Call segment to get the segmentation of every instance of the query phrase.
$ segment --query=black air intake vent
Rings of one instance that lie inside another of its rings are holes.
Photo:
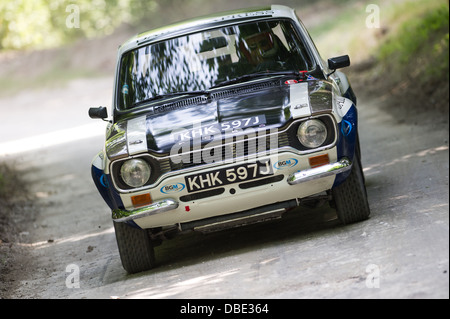
[[[155,106],[154,108],[157,113],[161,112],[175,110],[181,108],[182,108],[193,105],[205,103],[209,100],[206,96],[195,96],[197,97],[193,97],[181,100],[176,102],[164,104],[160,106]]]
[[[271,82],[266,82],[253,85],[246,86],[233,89],[230,89],[212,94],[211,96],[213,100],[216,99],[221,99],[233,96],[236,96],[248,93],[250,93],[264,89],[277,86],[279,85],[279,81],[273,81]]]

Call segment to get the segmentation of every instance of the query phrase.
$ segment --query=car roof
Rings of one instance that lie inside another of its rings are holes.
[[[181,35],[194,31],[233,24],[237,22],[246,22],[271,17],[283,17],[296,19],[296,17],[293,9],[289,7],[280,5],[273,5],[269,6],[243,9],[223,12],[182,21],[159,28],[147,31],[136,35],[121,45],[118,52],[119,56],[125,52],[145,44],[148,44],[169,38]]]

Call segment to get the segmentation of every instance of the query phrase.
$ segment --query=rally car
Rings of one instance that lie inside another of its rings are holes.
[[[336,209],[339,220],[345,224],[367,219],[370,213],[361,163],[356,98],[347,78],[339,69],[350,65],[349,56],[343,56],[322,60],[310,36],[293,9],[283,6],[273,6],[222,13],[183,22],[137,35],[119,47],[112,106],[91,108],[88,115],[108,121],[104,148],[92,160],[92,178],[100,194],[111,210],[122,266],[130,273],[140,272],[156,266],[154,248],[166,237],[189,230],[208,232],[279,218],[287,210],[305,203],[328,203]]]

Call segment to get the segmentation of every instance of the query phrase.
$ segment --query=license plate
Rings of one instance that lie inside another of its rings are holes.
[[[188,192],[193,192],[201,190],[204,190],[229,184],[247,181],[273,175],[273,170],[269,160],[265,161],[258,161],[235,166],[225,169],[218,170],[187,176],[185,177],[185,181]]]

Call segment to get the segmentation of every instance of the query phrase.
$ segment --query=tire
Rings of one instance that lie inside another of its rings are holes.
[[[152,242],[146,229],[145,230],[134,228],[126,224],[127,223],[114,222],[115,233],[119,252],[123,267],[130,274],[148,270],[155,266],[155,259],[153,243]]]
[[[338,217],[341,223],[348,224],[365,220],[369,218],[370,214],[370,210],[368,202],[363,172],[361,166],[359,157],[355,154],[351,172],[351,173],[343,183],[332,189],[332,194]]]

